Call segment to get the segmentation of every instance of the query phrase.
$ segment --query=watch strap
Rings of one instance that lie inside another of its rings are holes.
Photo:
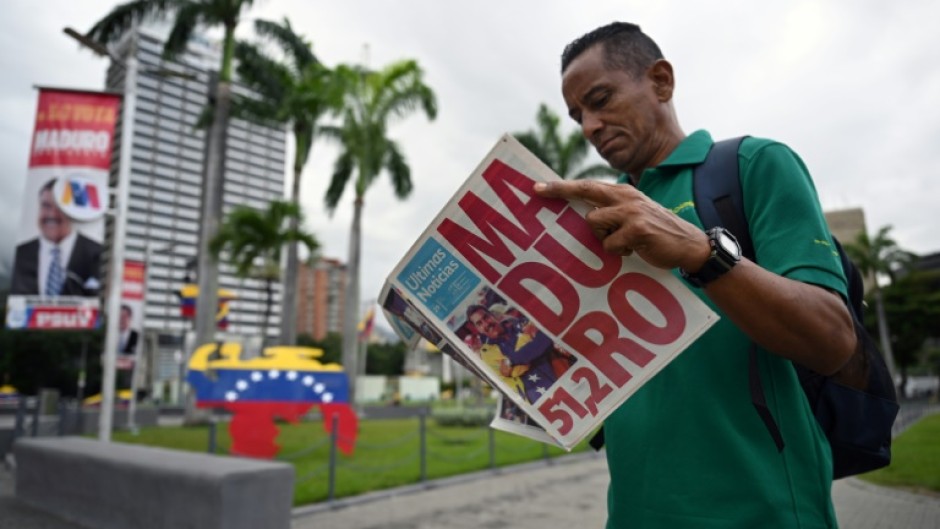
[[[707,260],[697,272],[693,273],[680,269],[681,276],[694,287],[701,288],[722,276],[733,268],[740,259],[740,245],[732,234],[723,228],[715,227],[707,231],[711,248],[711,252]],[[735,255],[723,248],[719,241],[722,236],[729,237],[738,247]]]

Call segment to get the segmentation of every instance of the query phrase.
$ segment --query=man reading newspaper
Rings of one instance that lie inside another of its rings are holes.
[[[605,420],[606,448],[611,478],[608,500],[608,528],[754,528],[837,527],[830,496],[832,469],[830,449],[804,397],[790,360],[823,374],[834,373],[849,359],[856,345],[851,317],[840,296],[845,296],[845,281],[811,179],[797,155],[779,142],[747,137],[741,145],[738,158],[746,211],[760,266],[740,256],[735,238],[721,227],[704,233],[692,200],[692,168],[703,161],[713,142],[705,130],[687,136],[680,127],[673,104],[676,77],[657,45],[634,24],[615,23],[594,30],[566,46],[562,56],[562,91],[569,113],[604,159],[624,174],[620,184],[585,181],[538,183],[533,187],[542,196],[586,201],[596,208],[585,217],[608,253],[639,256],[654,267],[680,271],[699,296],[718,310],[722,319]],[[783,436],[785,448],[779,451],[748,396],[748,350],[752,341],[758,345],[758,366],[767,402]]]
[[[715,322],[717,315],[670,272],[651,266],[640,258],[606,253],[584,217],[592,209],[582,202],[538,197],[533,190],[535,182],[560,179],[549,168],[511,136],[504,135],[392,271],[380,295],[382,308],[500,392],[502,410],[515,406],[527,421],[508,420],[499,412],[491,426],[570,449],[595,431],[603,420]]]

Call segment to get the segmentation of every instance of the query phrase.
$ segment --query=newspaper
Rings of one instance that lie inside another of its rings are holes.
[[[379,301],[388,319],[407,342],[423,337],[500,392],[501,398],[492,427],[571,449],[597,429],[606,417],[718,320],[718,316],[670,272],[652,267],[637,256],[623,257],[606,253],[583,217],[592,207],[585,203],[537,197],[532,190],[535,182],[560,178],[511,136],[504,134],[386,279]]]

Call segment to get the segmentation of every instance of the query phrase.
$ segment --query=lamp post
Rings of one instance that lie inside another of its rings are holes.
[[[106,306],[106,329],[103,355],[102,398],[100,407],[98,439],[108,443],[111,439],[115,390],[117,349],[119,341],[119,314],[121,307],[121,282],[124,267],[129,194],[131,155],[136,104],[136,90],[138,67],[136,56],[137,34],[135,25],[129,29],[130,38],[128,56],[123,60],[108,49],[71,28],[64,28],[63,32],[99,56],[110,58],[113,64],[125,68],[122,109],[119,168],[115,197],[114,224],[110,257]]]
[[[103,356],[102,398],[100,406],[98,439],[107,443],[111,440],[116,374],[116,358],[119,339],[119,314],[121,307],[121,279],[123,275],[129,192],[131,152],[136,105],[136,81],[138,70],[136,55],[136,28],[131,28],[128,58],[123,61],[106,48],[90,40],[71,28],[64,28],[65,33],[100,56],[109,57],[115,65],[123,66],[126,71],[124,78],[119,167],[116,194],[116,203],[109,269],[109,285],[107,289],[106,312],[106,329]]]

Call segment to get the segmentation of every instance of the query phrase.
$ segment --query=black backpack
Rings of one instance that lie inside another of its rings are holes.
[[[799,365],[793,364],[809,403],[831,446],[835,479],[862,473],[889,465],[892,429],[899,407],[893,382],[884,360],[874,341],[861,323],[864,293],[861,275],[856,267],[846,255],[839,242],[833,237],[847,280],[849,306],[859,344],[856,353],[846,366],[833,376],[823,376]],[[742,138],[735,138],[715,143],[704,162],[695,168],[693,174],[693,188],[696,210],[706,230],[715,226],[724,226],[737,238],[746,257],[755,261],[755,253],[744,211],[737,154]],[[749,382],[752,401],[780,451],[785,447],[778,427],[767,407],[757,365],[756,346],[752,343],[750,353]]]

